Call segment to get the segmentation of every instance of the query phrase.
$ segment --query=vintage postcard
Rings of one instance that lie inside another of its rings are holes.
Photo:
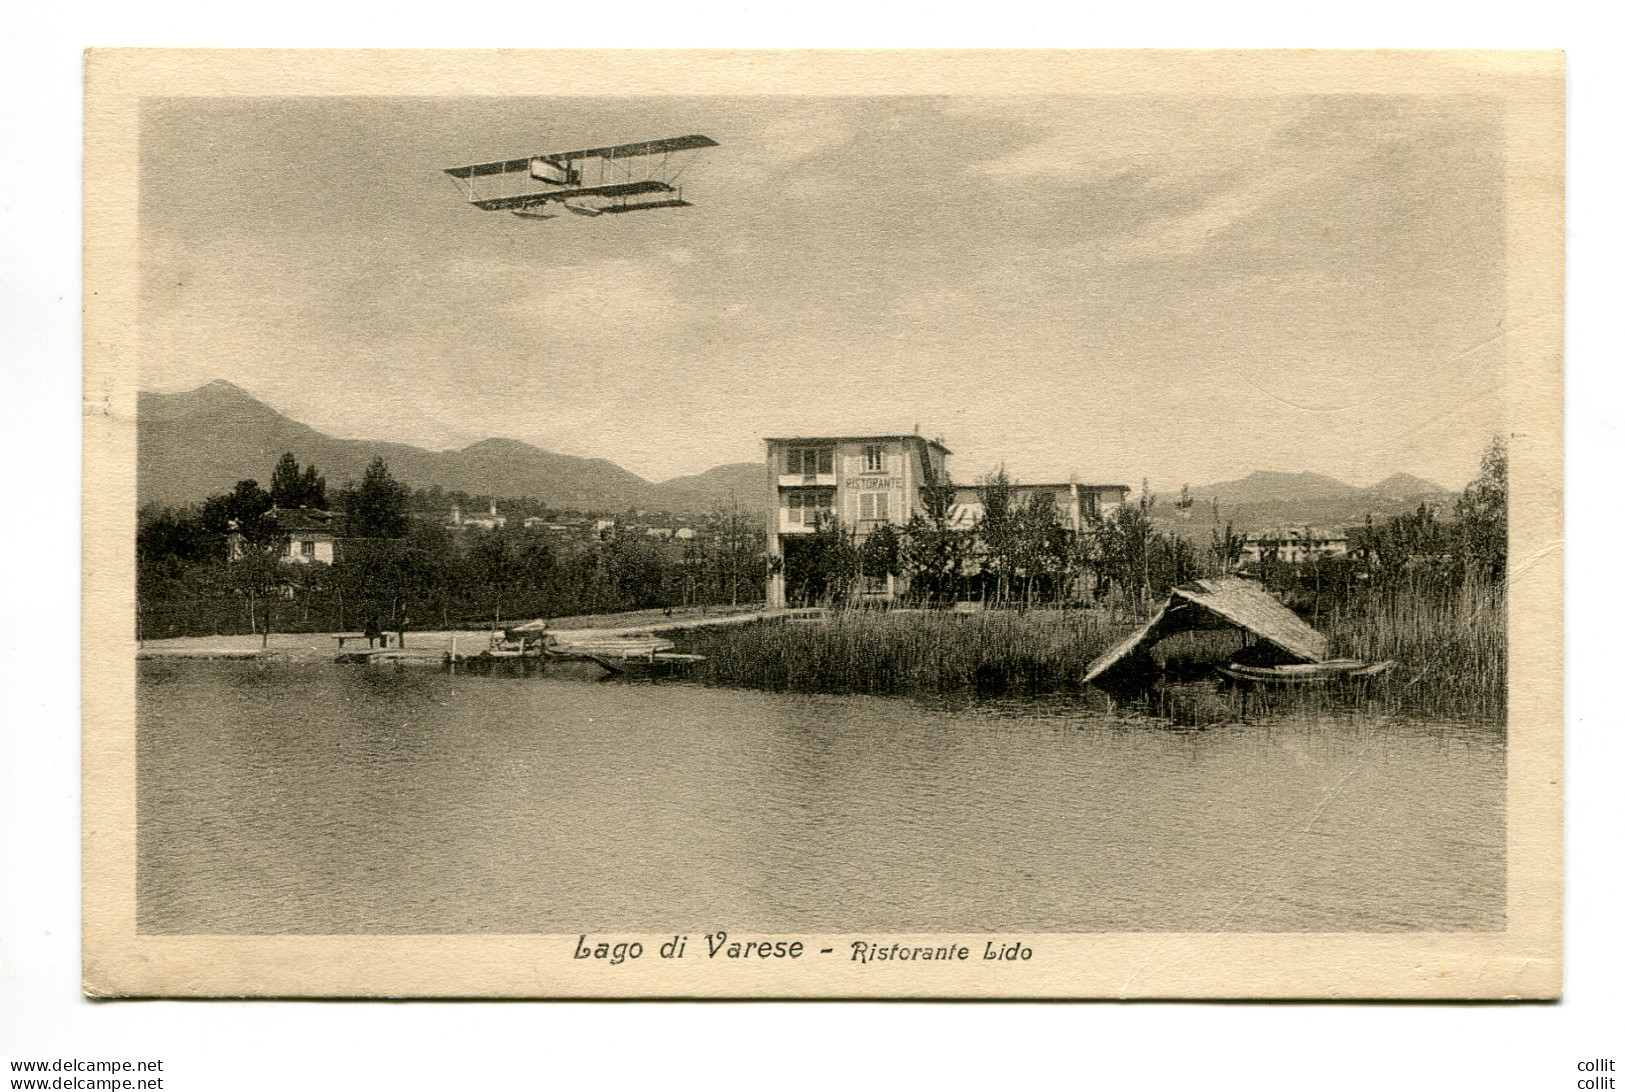
[[[84,990],[98,996],[1249,998],[1556,998],[1561,990],[1563,64],[1554,53],[110,51],[88,54],[85,145]]]

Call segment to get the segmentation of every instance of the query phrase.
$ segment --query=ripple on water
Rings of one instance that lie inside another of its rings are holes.
[[[392,668],[203,662],[141,664],[138,699],[138,910],[143,931],[157,933],[535,932],[695,930],[720,923],[757,931],[1483,930],[1505,925],[1505,733],[1495,726],[1422,722],[1346,710],[1238,719],[1196,731],[1086,695],[1014,702],[953,703],[850,696],[788,695],[677,685],[603,685],[574,679],[461,677]]]

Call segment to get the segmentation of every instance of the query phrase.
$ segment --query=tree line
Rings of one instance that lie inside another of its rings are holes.
[[[945,606],[961,600],[977,600],[992,606],[1029,606],[1092,602],[1107,598],[1141,603],[1214,568],[1185,538],[1159,531],[1150,520],[1155,497],[1143,488],[1137,502],[1123,504],[1108,512],[1084,512],[1081,532],[1068,527],[1049,492],[1036,493],[1022,502],[1018,485],[1002,468],[984,476],[975,486],[981,513],[969,527],[954,510],[959,488],[949,480],[922,487],[919,508],[902,528],[882,523],[862,538],[830,519],[822,519],[783,562],[787,597],[794,602],[841,602],[880,586],[889,575],[906,588],[905,600],[921,606]]]
[[[191,508],[142,511],[137,540],[139,630],[142,636],[366,628],[486,626],[516,619],[693,605],[759,602],[766,594],[765,534],[759,520],[738,510],[714,512],[688,541],[655,540],[623,524],[604,537],[569,541],[542,530],[450,528],[410,490],[376,459],[360,480],[331,491],[318,470],[285,454],[272,471],[269,491],[247,479]],[[1174,586],[1237,570],[1243,539],[1228,525],[1203,545],[1153,525],[1155,498],[1143,484],[1138,499],[1107,512],[1086,512],[1083,532],[1069,530],[1046,492],[1021,501],[1019,488],[1001,468],[977,483],[981,514],[968,528],[954,511],[957,488],[949,481],[922,488],[920,505],[903,527],[882,523],[864,537],[824,517],[787,557],[775,560],[793,603],[845,603],[896,578],[908,603],[936,607],[971,598],[995,607],[1103,603],[1141,617]],[[1259,576],[1289,603],[1312,612],[1355,601],[1375,589],[1447,597],[1464,587],[1500,587],[1506,570],[1506,449],[1497,438],[1451,513],[1428,507],[1352,530],[1349,557],[1290,565],[1265,561]],[[276,512],[329,509],[341,545],[333,564],[292,562]]]
[[[982,513],[970,527],[953,512],[958,489],[949,481],[922,488],[920,507],[902,528],[883,523],[863,537],[825,516],[782,562],[788,600],[797,603],[840,603],[877,588],[890,576],[906,587],[905,599],[921,606],[941,606],[969,598],[1000,607],[1104,602],[1142,616],[1173,588],[1196,579],[1234,573],[1241,565],[1244,539],[1231,524],[1214,530],[1205,544],[1156,527],[1151,516],[1157,499],[1144,482],[1137,498],[1106,512],[1083,512],[1084,526],[1079,533],[1067,528],[1049,493],[1036,493],[1022,503],[1018,486],[1002,468],[983,477],[975,486]],[[1382,522],[1371,519],[1350,533],[1350,556],[1296,564],[1265,561],[1258,572],[1267,587],[1305,605],[1351,601],[1366,589],[1427,585],[1440,595],[1465,585],[1494,587],[1504,581],[1507,548],[1505,443],[1497,437],[1482,457],[1479,476],[1467,486],[1449,514],[1427,506]]]
[[[691,605],[755,602],[765,596],[765,536],[759,520],[734,510],[713,512],[692,540],[656,540],[623,523],[602,537],[566,540],[543,529],[447,527],[440,512],[413,514],[418,498],[377,458],[360,480],[331,491],[317,469],[284,455],[272,472],[269,491],[250,479],[191,508],[142,511],[137,534],[138,632],[143,637],[253,632],[482,627],[523,619]],[[288,558],[289,534],[277,518],[300,509],[326,512],[330,501],[337,548],[333,564]]]

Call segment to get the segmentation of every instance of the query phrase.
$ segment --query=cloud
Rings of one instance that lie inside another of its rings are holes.
[[[1182,98],[1176,101],[1134,96],[1103,96],[1038,103],[1026,111],[1022,119],[1037,137],[999,156],[969,164],[971,171],[1004,178],[1058,179],[1073,176],[1103,176],[1136,166],[1152,166],[1164,172],[1196,167],[1208,173],[1252,160],[1286,118],[1280,101],[1242,100],[1219,96]]]
[[[1190,212],[1152,221],[1136,232],[1107,241],[1101,248],[1102,256],[1109,258],[1149,257],[1172,259],[1191,257],[1203,251],[1230,229],[1252,218],[1288,186],[1312,186],[1314,182],[1298,170],[1275,170],[1245,180],[1214,195]]]
[[[852,142],[854,130],[845,117],[825,106],[817,105],[782,114],[771,121],[761,134],[761,142],[766,155],[773,160],[786,164],[799,162],[817,154],[828,152]]]
[[[735,160],[729,167],[728,177],[730,185],[737,187],[777,179],[814,157],[830,157],[834,152],[851,144],[858,131],[838,105],[818,103],[774,114],[748,142],[752,155]]]
[[[641,262],[627,259],[610,259],[597,262],[553,268],[549,275],[554,282],[527,294],[515,302],[514,309],[545,336],[584,341],[614,338],[676,324],[681,319],[681,309],[669,283]]]

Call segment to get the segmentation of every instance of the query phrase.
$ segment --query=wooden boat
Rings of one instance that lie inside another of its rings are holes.
[[[1325,683],[1333,681],[1366,679],[1379,676],[1394,666],[1394,660],[1374,663],[1350,659],[1335,659],[1318,662],[1262,667],[1234,663],[1217,669],[1220,675],[1234,682],[1252,685],[1299,685]]]
[[[1090,665],[1084,681],[1107,689],[1132,682],[1142,671],[1149,650],[1168,636],[1194,630],[1239,630],[1253,647],[1262,646],[1273,651],[1273,659],[1316,665],[1325,663],[1329,647],[1327,638],[1304,623],[1299,617],[1252,582],[1234,577],[1198,580],[1191,586],[1172,589],[1166,602],[1148,622]]]
[[[594,663],[612,674],[641,675],[669,674],[692,667],[706,659],[701,655],[671,651],[675,646],[671,640],[649,634],[594,634],[586,638],[549,637],[545,647],[548,658],[556,662],[585,661]]]

